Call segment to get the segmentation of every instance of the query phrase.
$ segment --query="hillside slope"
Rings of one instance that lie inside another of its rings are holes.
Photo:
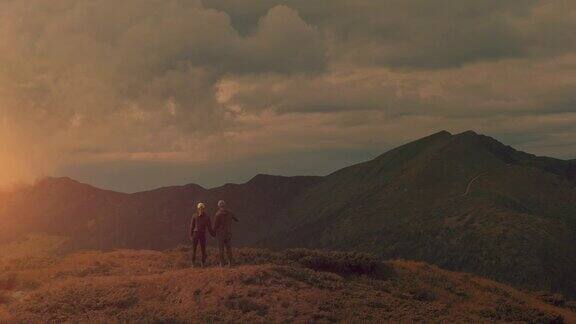
[[[215,189],[206,189],[194,184],[162,188],[134,194],[126,194],[98,189],[66,178],[48,179],[13,193],[0,195],[0,241],[9,241],[31,233],[43,233],[68,238],[68,250],[125,248],[148,249],[165,249],[187,242],[187,226],[196,202],[207,201],[209,213],[213,213],[218,199],[226,199],[242,221],[235,224],[235,244],[271,248],[308,247],[371,252],[384,259],[404,258],[428,262],[452,270],[470,272],[525,288],[557,291],[576,297],[576,233],[576,162],[536,156],[518,151],[491,138],[470,131],[455,135],[443,131],[396,148],[372,160],[345,168],[325,177],[288,177],[259,175],[244,184],[229,184]]]
[[[241,244],[249,244],[259,239],[271,229],[279,229],[283,223],[281,219],[276,218],[277,212],[292,200],[302,189],[316,182],[318,177],[289,177],[258,175],[245,184],[229,184],[213,189],[205,189],[195,184],[162,188],[150,191],[131,194],[126,194],[100,189],[66,178],[47,178],[33,185],[4,196],[0,204],[0,242],[13,240],[31,233],[38,233],[68,237],[69,250],[87,249],[134,248],[159,249],[171,247],[187,242],[187,231],[191,215],[195,209],[196,203],[202,201],[208,204],[208,213],[214,213],[218,199],[225,199],[233,206],[241,221],[236,228],[236,243]]]
[[[390,151],[373,160],[335,172],[302,193],[283,213],[292,221],[287,230],[272,234],[268,239],[261,242],[262,246],[282,248],[293,247],[307,247],[356,250],[374,253],[384,258],[406,258],[425,261],[448,269],[471,272],[484,276],[524,287],[561,291],[576,296],[576,249],[570,247],[576,246],[576,185],[570,177],[571,164],[566,161],[535,156],[517,151],[488,137],[469,132],[456,135],[441,132]]]
[[[451,322],[486,323],[503,322],[568,323],[576,321],[576,315],[572,310],[574,303],[561,300],[558,307],[546,303],[534,295],[523,293],[504,285],[470,275],[445,271],[427,264],[405,261],[393,261],[380,265],[381,271],[358,275],[333,266],[341,262],[338,253],[320,253],[312,251],[295,251],[275,255],[266,251],[245,249],[238,252],[243,264],[233,269],[220,268],[190,269],[187,262],[189,258],[186,248],[164,252],[123,250],[105,253],[88,252],[59,257],[16,259],[0,264],[0,322],[44,323],[83,322],[124,323],[128,322],[155,323],[223,322],[232,323],[329,322]],[[370,257],[358,255],[360,261],[350,261],[359,265],[370,264]],[[297,260],[316,260],[323,262],[312,263]],[[320,264],[325,270],[316,269]]]

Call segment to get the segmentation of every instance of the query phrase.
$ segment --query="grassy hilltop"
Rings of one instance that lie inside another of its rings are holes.
[[[576,321],[575,304],[554,295],[538,296],[471,275],[446,271],[424,263],[398,260],[382,263],[368,254],[321,252],[307,250],[290,250],[278,253],[254,249],[242,249],[237,252],[239,265],[233,269],[210,267],[204,269],[190,268],[188,246],[162,252],[145,250],[121,250],[109,252],[83,252],[58,256],[46,253],[21,257],[14,255],[0,258],[0,322],[32,323],[125,322],[154,323],[217,322],[240,323],[289,322],[380,322],[415,321],[438,322],[502,322],[567,323]],[[210,263],[215,264],[215,251],[211,251]]]

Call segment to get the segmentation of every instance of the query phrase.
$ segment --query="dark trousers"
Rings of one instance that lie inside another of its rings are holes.
[[[206,237],[205,233],[197,232],[196,231],[193,235],[192,239],[193,247],[192,259],[192,263],[195,264],[196,260],[196,259],[197,248],[199,244],[200,246],[202,257],[202,264],[206,263],[207,256],[206,251]]]
[[[233,262],[232,250],[231,245],[231,238],[219,238],[218,241],[219,255],[220,265],[224,265],[225,261],[224,259],[225,259],[224,253],[226,250],[226,252],[230,266]]]

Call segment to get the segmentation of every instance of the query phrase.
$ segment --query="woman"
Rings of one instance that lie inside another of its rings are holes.
[[[201,267],[205,266],[207,257],[206,250],[206,231],[213,236],[214,235],[210,218],[205,211],[205,207],[206,207],[204,203],[199,203],[197,206],[197,212],[193,214],[191,223],[190,228],[190,237],[193,243],[192,265],[195,266],[196,264],[196,254],[198,245],[200,245],[202,256]]]

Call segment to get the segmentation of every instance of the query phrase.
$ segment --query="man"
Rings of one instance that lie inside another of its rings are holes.
[[[226,209],[226,205],[225,201],[221,200],[217,203],[219,208],[215,216],[214,227],[214,232],[218,242],[219,254],[220,266],[224,266],[224,251],[225,249],[228,259],[228,267],[232,267],[233,263],[233,259],[231,245],[232,231],[231,229],[232,225],[232,221],[238,221],[238,220],[233,213]]]
[[[197,248],[200,244],[201,252],[202,256],[201,267],[205,266],[207,257],[206,250],[206,234],[207,230],[213,237],[214,235],[210,218],[205,211],[205,207],[206,207],[204,203],[199,203],[197,206],[197,212],[193,214],[190,227],[190,237],[193,243],[192,266],[196,266],[196,258]]]

